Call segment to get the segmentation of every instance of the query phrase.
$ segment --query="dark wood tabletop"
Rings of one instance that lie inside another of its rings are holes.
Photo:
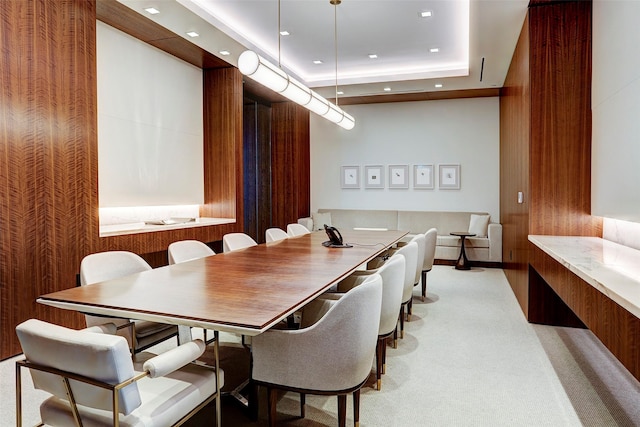
[[[347,276],[362,264],[367,262],[402,238],[408,232],[400,231],[361,231],[341,230],[345,243],[352,244],[352,248],[328,248],[321,245],[328,238],[323,231],[223,254],[154,269],[122,278],[92,285],[72,288],[41,296],[37,302],[57,307],[89,313],[155,321],[188,326],[196,326],[251,335],[259,334],[324,292],[333,284]]]

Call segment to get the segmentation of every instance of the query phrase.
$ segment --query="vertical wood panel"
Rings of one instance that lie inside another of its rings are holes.
[[[292,102],[272,104],[272,220],[273,226],[285,228],[288,223],[296,222],[297,218],[308,215],[309,211],[310,190],[309,151],[310,132],[309,127],[309,111],[304,108]]]
[[[501,179],[500,188],[500,210],[503,229],[503,268],[518,301],[526,315],[528,304],[528,250],[527,239],[529,227],[529,173],[530,111],[531,96],[529,82],[529,32],[528,17],[524,22],[500,97],[500,133],[501,137],[500,154]],[[521,190],[524,195],[524,204],[517,204],[517,194]]]
[[[241,223],[243,216],[243,204],[242,191],[243,187],[242,138],[242,113],[243,99],[242,76],[236,68],[204,70],[204,136],[205,140],[204,153],[205,205],[201,212],[203,216],[213,217],[236,218],[238,223],[234,228],[241,232],[242,227]]]
[[[530,234],[599,236],[602,232],[601,220],[590,216],[591,190],[591,13],[592,5],[590,1],[580,1],[549,4],[530,8],[531,48],[531,138],[530,155],[531,179]]]
[[[602,219],[590,215],[591,121],[591,1],[532,1],[501,95],[501,221],[503,225],[503,263],[507,277],[521,306],[527,316],[530,304],[528,264],[530,255],[527,234],[602,236]],[[525,204],[516,204],[517,191],[525,191]]]
[[[34,303],[39,295],[73,286],[80,259],[94,248],[98,228],[97,215],[97,169],[95,53],[95,3],[82,0],[55,1],[4,1],[0,6],[0,34],[2,38],[0,117],[0,186],[2,193],[0,220],[0,261],[2,340],[0,348],[0,358],[8,357],[21,351],[13,328],[22,321],[35,316],[50,321],[76,327],[81,326],[81,317],[76,313],[51,309]]]

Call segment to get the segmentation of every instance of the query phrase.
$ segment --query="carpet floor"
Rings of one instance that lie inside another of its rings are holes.
[[[405,324],[405,338],[398,341],[398,349],[388,347],[386,372],[382,379],[382,391],[375,390],[373,375],[362,390],[360,416],[362,426],[640,426],[640,385],[588,330],[532,325],[526,321],[502,270],[478,268],[467,271],[458,271],[449,266],[435,266],[428,276],[428,299],[424,302],[415,296],[412,320]],[[337,401],[335,397],[307,396],[306,417],[300,420],[298,395],[283,392],[277,406],[279,424],[289,426],[336,426]],[[222,334],[221,364],[225,372],[225,391],[231,390],[247,376],[249,355],[234,335]],[[14,358],[0,363],[0,373],[2,397],[0,401],[0,427],[15,425]],[[223,397],[222,416],[224,426],[266,426],[266,394],[260,389],[260,409],[258,422],[250,422],[241,406],[231,397]],[[45,394],[32,389],[30,379],[25,375],[24,384],[25,392],[24,425],[33,425],[38,421],[37,407]],[[189,422],[189,426],[212,425],[213,408],[207,408]],[[348,399],[348,423],[352,422],[352,400]]]

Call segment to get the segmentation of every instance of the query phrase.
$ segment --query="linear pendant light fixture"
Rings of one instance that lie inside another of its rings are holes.
[[[240,72],[266,87],[305,107],[311,111],[331,121],[348,130],[352,129],[355,125],[355,119],[335,104],[330,102],[283,71],[280,67],[274,65],[253,51],[248,50],[239,55],[238,66]],[[335,6],[340,3],[340,0],[330,0],[331,4]],[[336,55],[336,93],[337,91],[337,53]],[[280,10],[278,10],[278,21],[280,21]],[[280,9],[280,0],[278,0],[278,9]],[[277,32],[280,34],[280,27]]]

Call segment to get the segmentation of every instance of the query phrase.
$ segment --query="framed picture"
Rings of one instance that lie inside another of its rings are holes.
[[[360,188],[360,166],[341,166],[341,188]]]
[[[460,189],[460,164],[439,164],[439,189]]]
[[[413,187],[417,189],[434,189],[434,176],[433,165],[414,165],[413,170]]]
[[[408,165],[389,165],[389,188],[408,188]]]
[[[384,169],[382,165],[375,165],[371,166],[365,166],[365,188],[384,188]]]

